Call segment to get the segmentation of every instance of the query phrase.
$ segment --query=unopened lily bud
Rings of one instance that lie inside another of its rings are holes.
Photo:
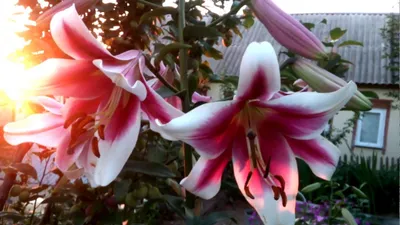
[[[36,25],[39,26],[44,27],[48,27],[52,18],[55,14],[68,8],[74,4],[79,14],[81,14],[85,12],[89,9],[96,5],[100,0],[63,0],[63,1],[59,3],[47,10],[39,16],[36,20]]]
[[[318,59],[327,57],[324,46],[320,40],[310,31],[297,20],[282,10],[270,0],[252,0],[253,11],[257,17],[264,25],[272,36],[276,40],[283,46],[297,54],[310,59]]]
[[[301,59],[298,59],[292,66],[293,71],[294,71],[298,78],[303,80],[313,89],[318,92],[332,92],[337,90],[343,87],[347,84],[344,80],[325,70],[321,68],[309,61]],[[355,95],[351,99],[347,104],[346,107],[353,110],[367,111],[372,108],[372,104],[370,100],[359,91],[356,91]]]

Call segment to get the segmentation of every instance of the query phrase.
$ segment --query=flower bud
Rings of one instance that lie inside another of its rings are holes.
[[[310,59],[318,59],[327,57],[324,46],[320,40],[310,31],[297,20],[282,10],[270,0],[252,0],[253,11],[257,17],[264,25],[272,36],[283,46],[297,54]]]
[[[39,16],[36,20],[36,25],[39,26],[44,27],[48,27],[52,18],[55,14],[68,8],[74,4],[75,4],[76,9],[79,14],[86,12],[87,10],[91,8],[99,2],[101,0],[63,0],[63,1],[59,3],[47,10]]]
[[[295,73],[297,77],[303,80],[313,89],[318,92],[326,93],[335,91],[346,85],[346,81],[325,70],[321,68],[309,61],[301,59],[298,59],[292,66],[292,68]],[[367,111],[372,108],[372,104],[370,100],[361,93],[358,90],[355,94],[347,104],[346,107],[353,110]]]

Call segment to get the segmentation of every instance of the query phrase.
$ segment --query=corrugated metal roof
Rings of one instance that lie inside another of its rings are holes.
[[[293,14],[295,18],[304,22],[316,24],[312,32],[322,40],[328,40],[330,30],[336,27],[347,29],[346,34],[338,41],[341,42],[347,40],[353,40],[362,42],[365,46],[353,46],[341,47],[338,51],[342,56],[342,58],[349,60],[354,64],[345,75],[347,80],[352,80],[360,84],[392,84],[392,76],[389,70],[385,69],[385,65],[387,65],[388,60],[382,57],[384,53],[384,41],[381,35],[381,28],[383,28],[386,22],[386,14],[360,13],[319,13],[317,14]],[[216,61],[212,59],[207,59],[216,74],[238,75],[242,56],[248,44],[255,41],[259,42],[264,41],[268,41],[272,43],[277,53],[286,49],[274,40],[263,25],[257,19],[252,27],[248,30],[242,29],[243,38],[235,36],[231,46],[227,48],[221,45],[217,48],[224,53],[224,59]],[[282,53],[279,58],[281,62],[286,58]],[[320,23],[323,19],[327,19],[327,24]]]

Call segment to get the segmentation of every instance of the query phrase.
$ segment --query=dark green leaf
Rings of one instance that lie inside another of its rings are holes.
[[[313,23],[303,23],[303,24],[307,29],[311,31],[315,26],[315,24]]]
[[[330,47],[334,47],[334,44],[329,42],[321,42],[325,45],[323,46]]]
[[[4,211],[0,212],[0,218],[5,219],[11,219],[15,222],[23,220],[25,217],[22,215],[18,213],[14,212],[7,212]]]
[[[159,65],[162,59],[163,60],[167,54],[171,52],[176,51],[183,48],[183,49],[187,49],[191,48],[191,45],[184,44],[178,43],[171,43],[161,48],[155,59],[155,65]]]
[[[223,222],[229,220],[234,223],[237,224],[237,220],[227,213],[225,212],[216,212],[214,213],[209,214],[211,215],[206,216],[202,222],[203,225],[214,225],[220,222]]]
[[[378,99],[379,99],[379,97],[377,93],[373,91],[361,91],[361,93],[365,96],[369,98]]]
[[[96,7],[100,12],[109,12],[113,10],[115,6],[116,5],[112,3],[108,3],[106,4],[101,4]]]
[[[30,165],[26,163],[16,163],[11,166],[14,168],[19,172],[24,173],[26,175],[30,176],[35,179],[37,179],[37,173],[35,169],[35,168]]]
[[[40,193],[40,192],[45,190],[50,186],[48,185],[40,185],[42,186],[38,186],[31,189],[30,190],[29,192],[32,193]]]
[[[178,12],[179,11],[175,8],[171,7],[163,7],[161,8],[154,9],[151,11],[147,12],[142,15],[140,19],[139,24],[143,23],[143,22],[148,20],[153,17],[157,17],[162,16],[169,14],[177,14]]]
[[[124,180],[117,182],[114,183],[114,193],[115,197],[118,202],[122,202],[125,198],[126,194],[129,192],[130,186],[132,182],[132,180],[128,179],[129,180]]]
[[[184,35],[185,39],[198,38],[206,38],[204,37],[211,38],[216,38],[222,36],[222,33],[218,32],[218,30],[212,27],[200,26],[186,26],[184,29]]]
[[[223,54],[218,50],[212,47],[205,49],[204,55],[208,57],[213,58],[216,60],[220,60],[223,59]]]
[[[330,36],[332,40],[336,40],[343,36],[347,31],[348,30],[342,30],[341,28],[337,27],[333,29],[330,32]]]
[[[338,62],[343,63],[348,63],[349,64],[354,65],[352,62],[344,59],[342,59]]]
[[[168,195],[163,195],[163,198],[171,209],[175,211],[174,212],[178,214],[181,218],[185,219],[186,217],[184,209],[183,210],[184,201],[182,198],[174,196]]]
[[[198,84],[198,76],[197,76],[193,73],[188,76],[188,86],[189,96],[193,96],[191,95],[197,90]]]
[[[363,46],[363,43],[357,41],[351,40],[347,40],[349,41],[345,41],[338,45],[338,47],[355,45],[358,46]]]
[[[127,172],[131,172],[140,173],[152,176],[168,178],[175,177],[175,175],[169,168],[162,164],[153,162],[138,161],[134,160],[129,160],[125,165],[122,171]]]
[[[241,38],[242,38],[242,34],[238,28],[239,27],[234,26],[236,27],[232,28],[233,32]]]
[[[327,20],[325,18],[319,23],[327,24]]]

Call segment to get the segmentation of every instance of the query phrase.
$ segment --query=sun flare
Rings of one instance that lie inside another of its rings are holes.
[[[17,62],[24,56],[16,56],[10,57],[11,54],[25,46],[26,42],[23,38],[20,37],[16,34],[26,29],[25,25],[33,23],[29,19],[30,10],[16,5],[19,0],[9,0],[7,1],[2,1],[0,9],[0,27],[2,30],[0,38],[0,65],[1,69],[0,76],[0,92],[5,92],[10,99],[0,99],[1,102],[7,102],[12,103],[13,101],[22,100],[23,96],[19,92],[19,85],[22,83],[24,74],[24,64]]]

